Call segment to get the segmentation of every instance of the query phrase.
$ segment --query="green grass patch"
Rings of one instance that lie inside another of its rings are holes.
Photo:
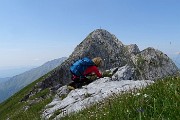
[[[115,95],[87,109],[75,114],[68,116],[65,117],[61,120],[76,120],[74,119],[81,120],[178,120],[180,117],[180,78],[178,77],[168,77],[164,79],[156,81],[157,82],[141,90],[137,90],[126,93],[119,95]]]
[[[24,96],[28,94],[34,87],[36,83],[41,81],[49,74],[47,74],[45,75],[29,85],[24,88],[17,93],[15,94],[4,102],[0,104],[0,120],[6,120],[8,117],[11,120],[35,120],[40,119],[41,111],[44,107],[46,105],[53,100],[51,99],[53,98],[49,97],[45,98],[47,99],[42,99],[42,100],[35,103],[31,105],[29,105],[29,102],[20,102]],[[46,96],[44,95],[49,94],[49,89],[45,89],[34,96],[30,99],[32,100],[39,97]],[[25,110],[25,106],[30,106],[29,109]]]
[[[33,96],[29,98],[31,100],[37,98],[45,98],[49,93],[50,95],[50,91],[49,88],[47,88],[39,92]]]
[[[53,115],[48,119],[52,120],[53,119],[63,111],[60,110],[56,110]]]

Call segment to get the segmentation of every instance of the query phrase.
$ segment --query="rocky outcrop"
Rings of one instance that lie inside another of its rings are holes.
[[[127,52],[131,55],[133,54],[134,55],[138,54],[140,51],[137,45],[136,44],[132,44],[130,45],[126,45],[125,48]]]
[[[176,65],[173,62],[167,55],[160,51],[150,47],[142,51],[134,57],[133,62],[134,63],[136,68],[138,69],[139,75],[136,75],[140,78],[138,79],[147,79],[156,80],[160,78],[173,75],[178,74],[178,69]]]
[[[110,96],[131,90],[135,89],[139,89],[153,83],[153,81],[149,80],[139,80],[133,81],[135,80],[129,80],[133,75],[133,70],[127,65],[118,69],[118,71],[110,78],[108,77],[99,79],[93,82],[86,86],[84,86],[80,89],[76,89],[71,91],[68,90],[66,85],[58,89],[57,93],[54,99],[51,103],[47,105],[43,113],[42,118],[45,119],[59,119],[64,116],[71,113],[84,109],[92,105],[105,99]]]
[[[119,70],[113,75],[111,80],[113,81],[128,80],[135,80],[134,77],[134,71],[135,73],[134,68],[131,67],[127,65],[124,66],[117,69]]]

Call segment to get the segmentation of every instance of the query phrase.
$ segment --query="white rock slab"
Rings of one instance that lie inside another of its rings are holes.
[[[95,103],[99,102],[115,93],[117,94],[122,92],[131,90],[136,88],[139,89],[140,89],[147,86],[149,84],[153,83],[153,81],[149,80],[139,80],[133,81],[135,80],[129,80],[113,81],[109,78],[102,78],[93,82],[86,86],[83,86],[83,88],[79,89],[72,90],[65,98],[61,100],[56,97],[51,103],[46,106],[46,110],[43,113],[43,117],[44,119],[48,119],[53,115],[55,111],[59,110],[61,111],[60,114],[54,119],[59,119],[64,116],[71,113],[79,111],[92,105]],[[63,89],[61,88],[59,88],[63,91],[58,91],[60,92],[65,91],[63,90],[68,88],[66,87],[68,86],[63,86]]]

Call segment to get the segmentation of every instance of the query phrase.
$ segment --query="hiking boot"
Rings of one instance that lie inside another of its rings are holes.
[[[72,86],[68,86],[66,87],[70,90],[73,90],[76,89]]]

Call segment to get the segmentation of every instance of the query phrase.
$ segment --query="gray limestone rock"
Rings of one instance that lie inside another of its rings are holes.
[[[147,79],[156,80],[164,77],[178,74],[178,69],[176,65],[174,63],[167,55],[160,51],[150,47],[146,49],[145,49],[135,56],[133,61],[135,65],[137,71],[136,71],[138,75],[136,76],[140,79]]]
[[[118,71],[112,76],[112,80],[114,81],[123,80],[133,80],[134,78],[134,68],[131,67],[127,65],[124,66],[118,69]]]
[[[43,120],[44,119],[59,119],[64,116],[72,113],[77,112],[90,106],[105,99],[110,96],[114,95],[115,94],[119,94],[122,92],[124,92],[135,89],[140,89],[145,87],[150,84],[154,83],[153,81],[149,80],[135,80],[137,81],[131,80],[125,80],[126,78],[129,79],[132,75],[133,71],[130,67],[126,65],[118,69],[118,70],[112,77],[112,78],[107,77],[99,79],[93,82],[88,85],[84,86],[80,89],[71,90],[68,94],[68,90],[66,85],[62,87],[58,90],[57,94],[53,101],[45,107],[45,109],[42,115]],[[57,96],[66,96],[60,99]],[[54,114],[57,113],[57,110],[59,114]]]
[[[140,52],[140,51],[137,45],[136,44],[132,44],[130,45],[126,45],[125,48],[129,54],[134,54],[135,55]]]

